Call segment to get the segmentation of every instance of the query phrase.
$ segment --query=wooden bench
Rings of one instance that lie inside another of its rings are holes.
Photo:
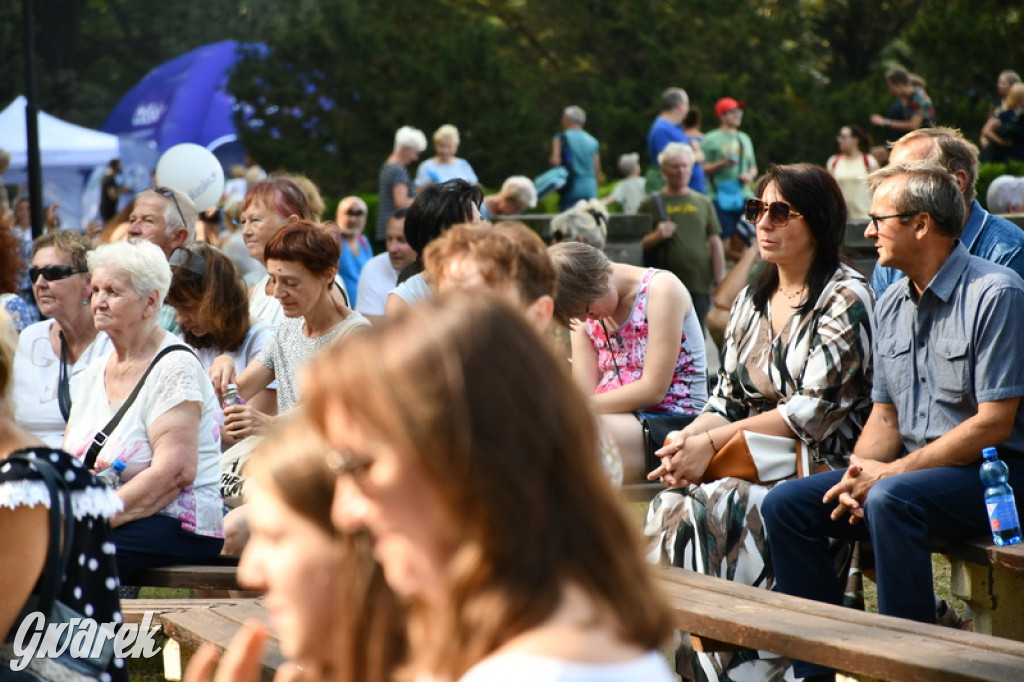
[[[716,643],[723,642],[829,666],[862,679],[900,680],[957,681],[1018,681],[1024,679],[1024,643],[825,604],[755,588],[675,568],[665,568],[657,579],[671,606],[676,628]],[[695,646],[708,643],[702,639]]]
[[[187,565],[179,565],[148,569],[139,573],[133,581],[138,586],[152,587],[183,588],[210,590],[241,590],[237,578],[238,555],[218,555],[205,564]]]
[[[1024,544],[1001,546],[993,544],[989,535],[973,540],[935,549],[949,557],[951,566],[951,590],[954,595],[969,605],[973,614],[975,631],[1024,642]]]
[[[124,624],[142,624],[148,613],[150,617],[147,627],[158,626],[169,639],[163,643],[162,653],[165,679],[180,680],[190,658],[204,641],[211,641],[222,650],[234,635],[241,623],[253,619],[267,624],[267,615],[261,601],[253,598],[205,599],[125,599],[121,600],[121,611]],[[264,661],[264,678],[269,679],[284,659],[273,640]]]
[[[260,600],[248,599],[232,604],[214,604],[205,608],[191,608],[165,613],[161,620],[163,631],[170,639],[165,645],[164,654],[165,678],[172,680],[181,679],[181,672],[185,670],[192,655],[205,643],[212,643],[221,653],[227,648],[241,627],[249,621],[259,621],[270,631],[269,615]],[[272,682],[277,670],[286,660],[275,637],[271,636],[267,641],[263,656],[260,679],[266,682]]]

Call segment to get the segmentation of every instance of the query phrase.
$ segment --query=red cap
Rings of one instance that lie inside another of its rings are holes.
[[[745,108],[745,103],[729,97],[724,97],[717,101],[714,107],[714,110],[716,117],[721,117],[725,112],[739,108],[740,109]]]

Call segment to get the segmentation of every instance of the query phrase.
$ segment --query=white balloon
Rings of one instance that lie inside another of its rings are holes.
[[[170,148],[160,157],[156,169],[156,180],[159,185],[174,188],[187,194],[195,205],[197,211],[202,212],[217,205],[223,193],[225,181],[223,170],[218,160],[212,152],[199,145],[191,143],[181,143]]]

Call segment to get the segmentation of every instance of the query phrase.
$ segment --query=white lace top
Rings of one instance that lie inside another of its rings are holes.
[[[152,463],[153,453],[147,432],[156,419],[183,402],[198,402],[201,407],[197,473],[193,484],[183,487],[176,498],[158,513],[179,520],[184,531],[217,538],[223,538],[222,505],[219,489],[220,467],[220,436],[215,420],[218,408],[211,382],[196,357],[189,352],[174,351],[161,358],[150,374],[138,396],[108,439],[96,462],[95,470],[107,467],[118,457],[126,461],[126,467],[121,479],[126,483]],[[109,353],[93,362],[82,376],[81,385],[75,395],[65,439],[65,450],[78,459],[83,460],[97,431],[105,426],[121,406],[122,402],[110,403],[106,397],[105,372]],[[181,342],[170,333],[166,333],[160,349]]]

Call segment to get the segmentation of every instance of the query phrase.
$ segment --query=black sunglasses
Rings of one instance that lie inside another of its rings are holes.
[[[188,224],[184,217],[183,213],[177,200],[174,190],[166,187],[154,186],[152,189],[158,194],[164,197],[171,198],[182,222],[183,227],[188,228]]]
[[[767,204],[759,199],[751,198],[746,200],[744,207],[744,217],[748,222],[756,224],[764,212],[768,211],[770,223],[774,225],[783,225],[787,223],[791,217],[803,217],[803,214],[794,210],[788,203],[776,201]]]
[[[57,281],[65,279],[73,275],[86,273],[89,270],[77,270],[68,265],[51,265],[38,268],[30,267],[28,271],[31,282],[35,283],[40,275],[47,281]]]
[[[366,211],[359,209],[349,209],[346,211],[346,215],[356,217],[362,216],[366,214]]]

